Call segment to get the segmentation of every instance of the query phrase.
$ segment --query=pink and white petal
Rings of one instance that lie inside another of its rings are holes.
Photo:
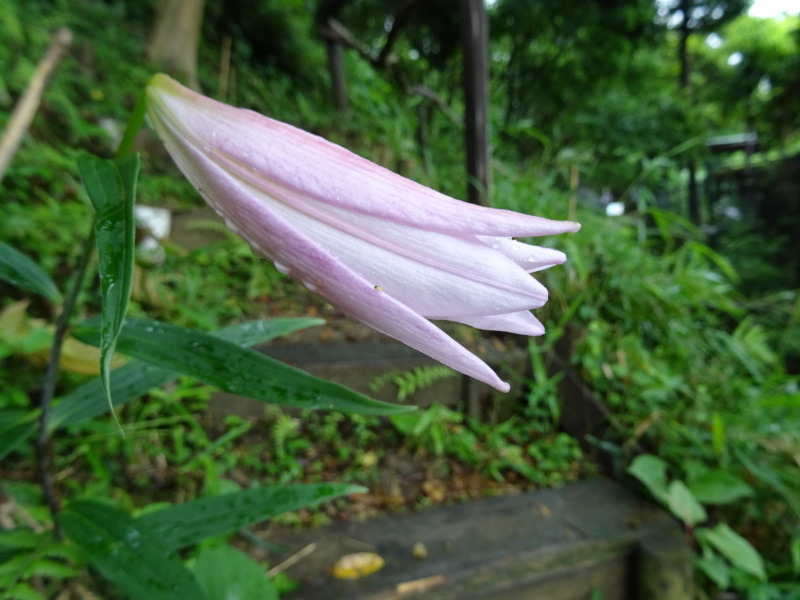
[[[508,238],[503,238],[479,236],[486,244],[507,256],[529,273],[542,270],[566,262],[566,255],[562,252],[555,249],[527,244]]]
[[[261,200],[253,197],[249,189],[195,148],[169,142],[170,152],[187,177],[221,215],[232,228],[279,264],[287,265],[291,272],[327,300],[366,324],[426,354],[452,368],[505,392],[511,389],[489,366],[423,317],[361,277],[329,252],[285,220]],[[212,198],[226,200],[211,202]]]
[[[492,331],[500,331],[529,336],[538,336],[545,333],[545,329],[541,322],[529,311],[520,311],[520,312],[498,315],[489,315],[474,317],[461,317],[448,319],[475,327],[480,329]]]
[[[558,234],[577,231],[580,227],[578,223],[551,220],[504,210],[482,207],[458,201],[394,173],[317,136],[250,111],[231,107],[195,93],[163,75],[156,75],[149,89],[151,98],[162,109],[173,113],[175,120],[181,123],[182,136],[193,136],[197,145],[215,149],[237,161],[251,166],[254,174],[332,205],[419,228],[452,233],[523,237]]]
[[[474,315],[511,312],[541,307],[549,296],[546,289],[504,254],[491,249],[475,237],[462,237],[416,229],[364,215],[353,217],[337,207],[324,206],[274,182],[265,178],[257,189],[248,168],[220,153],[212,151],[208,153],[226,171],[243,180],[242,185],[248,187],[253,198],[259,198],[288,221],[304,231],[362,276],[425,317],[440,318],[445,314]],[[455,307],[453,298],[460,298]]]

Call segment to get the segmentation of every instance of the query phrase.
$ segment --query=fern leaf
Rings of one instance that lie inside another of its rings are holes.
[[[22,552],[15,555],[11,558],[0,564],[0,581],[6,580],[7,577],[11,577],[10,581],[14,581],[18,578],[20,573],[24,570],[30,560],[31,554],[30,552]]]
[[[7,600],[46,600],[32,587],[26,583],[19,583],[6,592],[4,598]]]
[[[79,575],[77,570],[63,563],[44,558],[40,558],[27,566],[21,577],[27,579],[36,576],[49,577],[59,579],[70,578]]]
[[[40,546],[43,542],[43,536],[27,529],[14,529],[0,532],[0,549],[25,549],[29,550]]]

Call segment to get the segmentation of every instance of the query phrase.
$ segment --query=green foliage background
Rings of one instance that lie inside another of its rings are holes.
[[[549,333],[530,347],[535,379],[513,418],[500,424],[477,421],[444,406],[386,421],[363,417],[265,414],[268,441],[236,445],[254,425],[231,417],[219,439],[213,440],[200,421],[210,390],[187,379],[126,410],[136,425],[124,442],[105,421],[76,425],[56,446],[62,467],[78,466],[92,477],[65,484],[76,494],[113,497],[128,509],[141,505],[141,491],[153,486],[145,468],[131,474],[108,457],[122,455],[130,464],[151,465],[163,454],[176,466],[171,484],[190,497],[226,490],[225,474],[239,467],[273,482],[320,477],[325,469],[313,446],[354,464],[345,477],[369,483],[368,466],[379,450],[374,430],[387,427],[410,452],[462,461],[499,481],[518,475],[535,485],[555,485],[587,472],[594,452],[613,457],[610,474],[623,477],[628,464],[644,451],[659,456],[672,481],[695,483],[700,474],[718,469],[753,491],[730,502],[706,505],[707,533],[697,541],[707,549],[731,527],[756,547],[766,561],[767,582],[718,553],[701,556],[701,579],[711,598],[724,580],[752,598],[786,598],[799,596],[800,433],[800,311],[797,237],[791,215],[760,216],[733,195],[725,200],[744,214],[743,220],[725,218],[709,199],[704,206],[705,228],[686,221],[686,160],[698,161],[702,181],[745,164],[744,152],[712,157],[704,143],[708,137],[753,130],[761,136],[761,152],[750,160],[781,175],[777,159],[800,150],[800,28],[797,15],[778,21],[740,17],[741,3],[726,3],[727,18],[697,25],[687,43],[692,65],[689,90],[679,88],[679,34],[656,4],[639,0],[598,3],[502,0],[489,7],[493,205],[555,218],[578,218],[584,225],[580,235],[545,242],[567,251],[569,263],[541,274],[552,295],[541,315]],[[394,62],[377,68],[352,50],[345,54],[350,109],[341,116],[330,105],[324,40],[316,33],[315,2],[208,1],[198,64],[202,88],[212,97],[218,92],[221,49],[229,37],[234,74],[225,99],[316,132],[394,170],[458,198],[465,195],[458,19],[449,2],[430,1],[412,13],[393,47]],[[64,289],[93,217],[75,167],[79,151],[112,155],[117,137],[152,69],[142,60],[155,2],[53,0],[0,3],[0,124],[5,122],[57,26],[68,25],[76,35],[75,45],[48,89],[43,105],[2,186],[0,240],[25,251]],[[212,247],[189,253],[169,247],[164,265],[145,267],[130,311],[187,326],[211,329],[264,314],[263,297],[278,299],[290,311],[317,302],[230,236]],[[582,453],[576,441],[558,431],[557,378],[547,361],[557,353],[613,414],[613,432]],[[156,141],[144,139],[139,202],[181,210],[201,205],[200,197],[178,175]],[[386,43],[396,2],[356,0],[346,3],[338,17],[374,58]],[[1,339],[3,393],[0,408],[28,409],[38,376],[18,349],[35,343],[27,336],[23,342]],[[32,573],[57,579],[73,577],[79,562],[65,547],[32,535],[5,541],[9,553],[31,548]],[[413,372],[385,377],[405,395],[446,375],[437,372]],[[607,219],[597,198],[604,188],[629,207],[626,218]],[[99,312],[100,291],[94,286],[80,297],[82,315]],[[52,306],[35,299],[27,310],[31,318],[51,319]],[[34,516],[46,521],[30,487],[14,486],[15,497],[29,496]],[[3,284],[0,311],[25,295]],[[32,453],[24,448],[9,455],[15,465],[31,465]],[[171,489],[158,487],[151,500],[170,499]],[[437,98],[407,91],[411,85],[424,86]],[[82,378],[70,375],[61,382],[62,393]],[[710,576],[728,568],[728,580]]]

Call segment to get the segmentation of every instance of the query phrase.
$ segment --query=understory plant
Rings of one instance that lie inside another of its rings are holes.
[[[677,215],[653,209],[618,220],[584,215],[582,221],[589,224],[580,245],[563,240],[570,260],[563,271],[550,274],[551,306],[565,317],[545,335],[542,347],[560,355],[560,365],[568,365],[608,410],[609,425],[603,438],[589,440],[598,452],[607,456],[620,478],[627,471],[646,483],[651,495],[684,522],[698,551],[698,569],[711,597],[717,591],[735,587],[754,598],[785,598],[799,593],[796,551],[800,538],[800,475],[796,459],[800,441],[800,380],[786,370],[785,340],[797,326],[797,291],[752,298],[738,291],[739,277],[726,258],[710,247],[698,229]],[[542,395],[547,380],[556,383],[563,374],[551,374],[540,364],[537,394]]]

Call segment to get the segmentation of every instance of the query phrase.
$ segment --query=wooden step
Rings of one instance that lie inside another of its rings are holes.
[[[556,490],[535,491],[473,501],[411,513],[385,516],[358,523],[340,523],[304,533],[273,532],[267,537],[294,553],[314,542],[317,549],[286,571],[303,586],[286,596],[284,600],[399,600],[414,597],[436,600],[513,600],[534,599],[557,600],[688,600],[693,597],[692,558],[680,525],[663,511],[624,488],[603,478],[575,483]],[[331,567],[344,554],[373,550],[385,559],[385,567],[376,573],[353,581],[333,578]],[[428,552],[425,558],[415,557],[412,548],[421,543]],[[272,565],[284,560],[287,555],[272,556]]]

